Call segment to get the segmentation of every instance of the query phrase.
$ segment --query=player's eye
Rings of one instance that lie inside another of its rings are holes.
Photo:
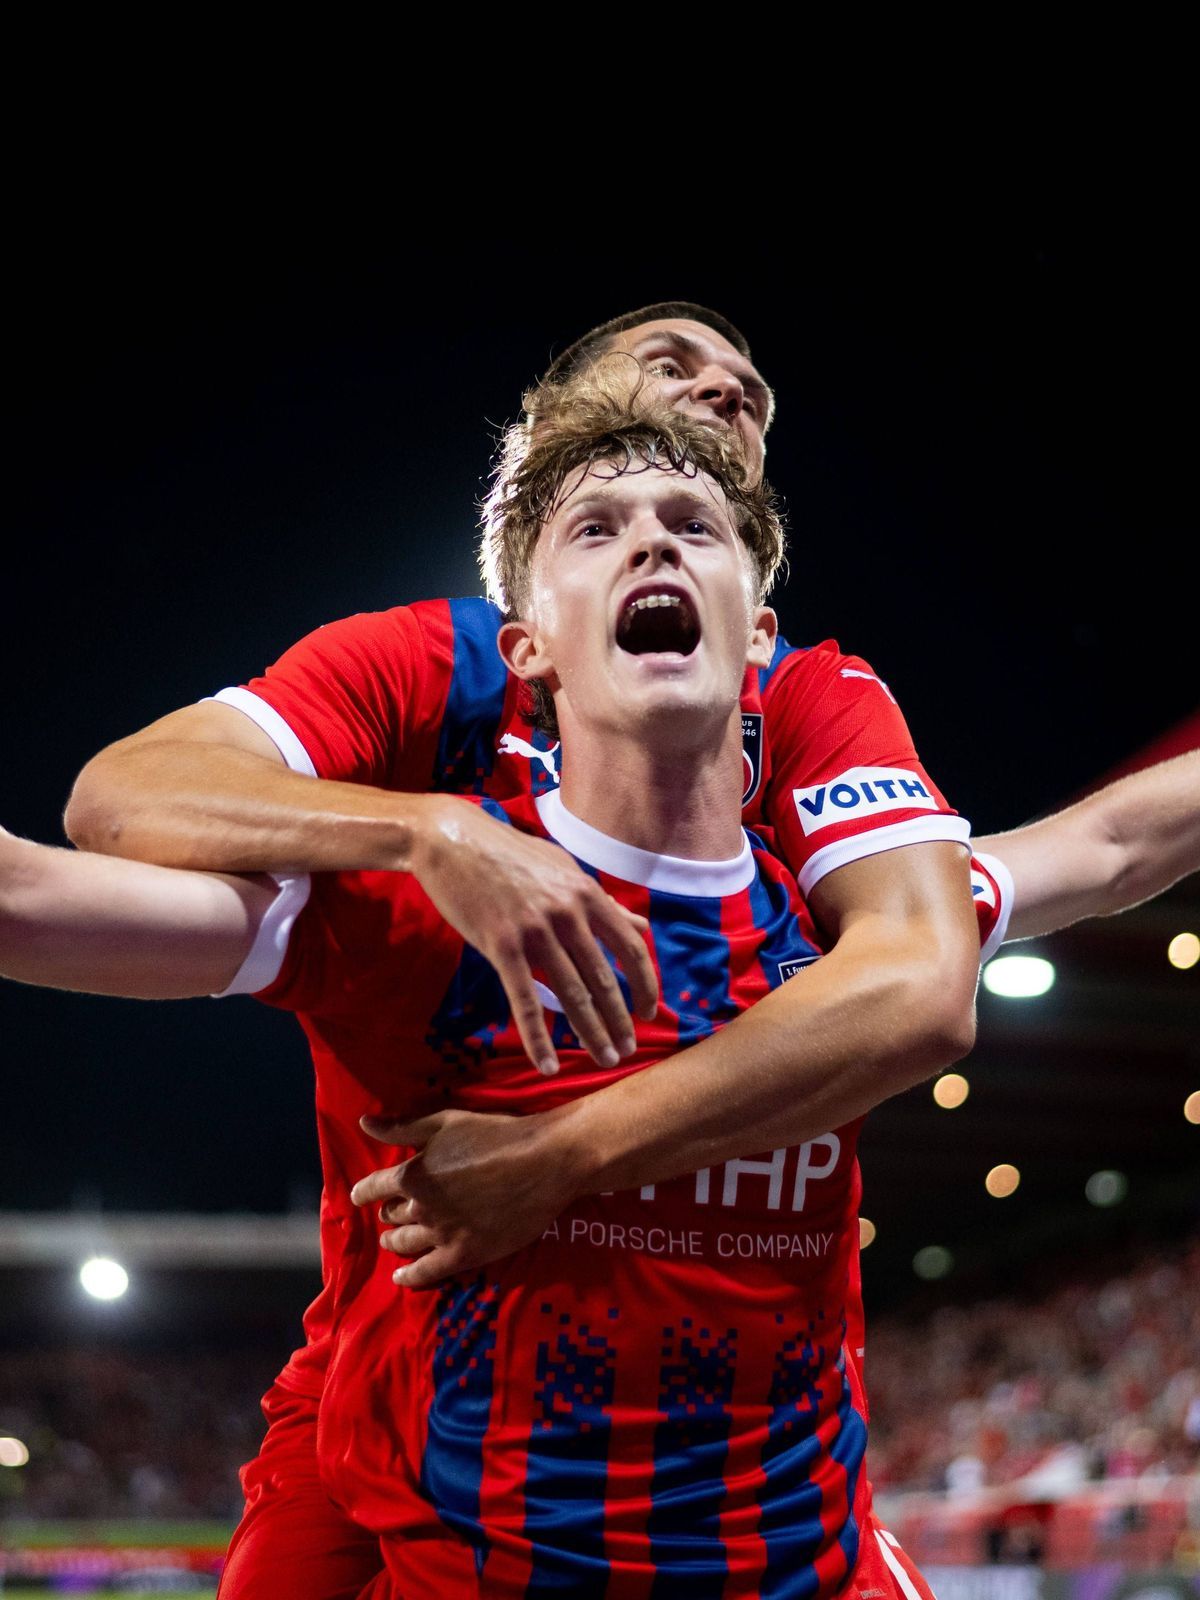
[[[650,375],[665,378],[671,378],[680,377],[684,375],[677,362],[669,358],[657,358],[647,363],[647,370]]]
[[[692,519],[684,524],[683,531],[692,536],[703,536],[710,535],[712,530],[707,523],[697,519]]]
[[[610,531],[605,524],[597,522],[589,522],[581,525],[577,530],[577,535],[586,538],[604,537]]]

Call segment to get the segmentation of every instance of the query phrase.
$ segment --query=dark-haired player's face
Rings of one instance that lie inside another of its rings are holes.
[[[674,408],[716,428],[732,428],[738,435],[753,478],[761,477],[765,449],[764,440],[773,402],[771,392],[754,365],[720,334],[706,325],[684,319],[666,319],[636,326],[613,337],[609,349],[634,355],[645,368],[661,397]]]
[[[554,687],[563,743],[603,731],[652,736],[658,745],[697,747],[718,740],[737,706],[746,665],[767,665],[774,636],[774,614],[757,603],[753,566],[719,487],[705,475],[649,468],[616,474],[604,462],[571,485],[540,534],[534,556],[528,629],[538,674]]]

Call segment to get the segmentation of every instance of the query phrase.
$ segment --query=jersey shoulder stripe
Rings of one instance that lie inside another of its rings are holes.
[[[492,602],[475,597],[448,601],[453,630],[453,667],[438,743],[435,772],[436,788],[480,794],[493,769],[509,693],[510,676],[495,643],[503,615]]]

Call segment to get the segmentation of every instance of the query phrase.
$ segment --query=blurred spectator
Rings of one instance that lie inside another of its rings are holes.
[[[238,1467],[256,1452],[264,1429],[257,1403],[271,1377],[271,1360],[256,1350],[241,1354],[183,1353],[169,1355],[80,1351],[0,1354],[0,1431],[21,1437],[31,1451],[28,1466],[5,1475],[7,1513],[40,1518],[164,1518],[234,1520],[241,1513]]]
[[[1029,1478],[1051,1491],[1063,1492],[1101,1478],[1142,1478],[1200,1472],[1200,1240],[1172,1254],[1160,1256],[1101,1286],[1066,1285],[1047,1299],[1027,1304],[1006,1300],[943,1309],[919,1327],[881,1320],[871,1332],[865,1366],[872,1413],[870,1456],[873,1482],[880,1488],[948,1489],[957,1492]]]

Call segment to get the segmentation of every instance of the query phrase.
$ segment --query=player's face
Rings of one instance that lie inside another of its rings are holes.
[[[688,319],[666,319],[640,325],[615,336],[608,349],[634,355],[644,368],[655,391],[667,404],[712,427],[733,430],[738,436],[752,479],[762,477],[766,432],[773,405],[772,393],[752,363],[715,330]]]
[[[512,663],[523,677],[545,677],[554,693],[564,740],[573,726],[628,732],[654,728],[654,738],[672,744],[701,742],[736,709],[746,665],[767,665],[776,629],[773,612],[757,604],[752,562],[734,527],[722,491],[709,477],[649,468],[615,475],[605,462],[572,482],[540,535],[534,556],[529,619],[522,626],[527,644]]]

